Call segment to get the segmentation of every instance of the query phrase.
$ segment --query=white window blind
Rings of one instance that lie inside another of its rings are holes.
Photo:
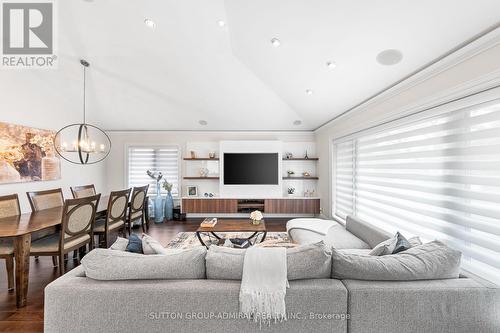
[[[462,267],[473,273],[500,284],[500,99],[472,107],[414,121],[400,124],[387,129],[362,133],[335,144],[334,214],[343,218],[350,213],[391,232],[400,231],[407,235],[418,235],[427,240],[440,239],[463,253]]]
[[[178,147],[128,147],[128,187],[139,186],[143,186],[150,183],[149,191],[150,195],[156,193],[156,181],[148,176],[145,171],[149,170],[156,172],[162,172],[164,179],[173,184],[172,195],[179,196],[179,151]],[[167,191],[162,188],[162,194]]]

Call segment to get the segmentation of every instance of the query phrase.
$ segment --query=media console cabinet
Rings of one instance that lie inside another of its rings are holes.
[[[257,209],[266,214],[300,214],[315,215],[320,214],[320,198],[279,198],[261,199],[227,198],[182,198],[182,212],[188,214],[236,214],[249,213]]]

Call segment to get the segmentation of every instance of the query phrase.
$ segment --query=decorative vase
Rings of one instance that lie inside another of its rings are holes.
[[[156,195],[154,203],[154,210],[155,208],[154,215],[154,219],[155,223],[162,223],[164,219],[163,200],[161,194],[161,186],[159,182],[157,182],[156,187]]]
[[[170,191],[169,193],[168,191],[165,202],[165,217],[167,221],[173,220],[173,209],[174,205],[173,198]]]
[[[59,158],[55,157],[53,153],[49,153],[44,157],[42,158],[41,169],[41,174],[42,180],[46,181],[49,180],[55,180],[60,179],[61,172],[60,169],[60,162]]]

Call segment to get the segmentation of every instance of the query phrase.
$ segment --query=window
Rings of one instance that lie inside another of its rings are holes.
[[[399,230],[408,235],[418,235],[427,240],[440,239],[463,253],[462,267],[475,274],[500,284],[500,99],[438,115],[420,114],[417,119],[400,121],[351,136],[334,142],[335,169],[334,184],[334,215],[345,220],[346,215],[353,214],[390,232]]]
[[[148,176],[145,171],[149,170],[156,172],[162,172],[164,179],[173,184],[172,195],[179,196],[179,151],[178,147],[168,146],[170,147],[128,147],[128,187],[139,186],[143,186],[150,183],[149,193],[155,193],[156,189],[156,181]],[[162,188],[162,194],[167,191]]]

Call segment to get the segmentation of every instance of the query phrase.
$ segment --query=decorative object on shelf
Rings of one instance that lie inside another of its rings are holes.
[[[304,159],[309,159],[308,153],[306,149]]]
[[[197,186],[187,186],[187,196],[190,197],[197,197],[198,195],[198,191]]]
[[[310,177],[311,176],[309,172],[305,171],[302,173],[303,177]]]
[[[204,197],[211,198],[215,197],[215,193],[211,192],[205,192],[204,195]]]
[[[285,155],[285,159],[291,159],[293,158],[293,154],[290,152],[286,152]]]
[[[164,214],[163,199],[161,195],[161,186],[160,182],[164,175],[160,172],[153,172],[149,170],[146,171],[146,172],[148,176],[156,181],[156,196],[154,200],[154,222],[157,223],[162,223],[164,219]]]
[[[32,128],[23,126],[0,122],[0,184],[6,183],[29,182],[33,181],[56,180],[61,178],[60,165],[60,158],[55,154],[53,140],[56,132],[52,131]]]
[[[209,152],[209,158],[211,159],[215,159],[216,155],[216,153],[214,152]]]
[[[192,159],[196,159],[196,155],[195,151],[190,151],[191,160]]]
[[[177,205],[179,206],[174,207],[173,212],[173,220],[178,221],[185,221],[186,219],[186,214],[181,212],[181,206]]]
[[[289,196],[293,196],[295,192],[296,189],[293,187],[288,187],[287,192]]]
[[[254,210],[250,215],[250,219],[252,220],[252,224],[255,225],[259,225],[261,222],[263,218],[263,214],[258,210]]]
[[[292,170],[288,170],[287,173],[288,177],[291,177],[296,173]]]
[[[83,122],[68,125],[60,129],[55,135],[53,139],[53,145],[57,154],[67,161],[76,164],[94,164],[103,160],[109,155],[111,147],[111,141],[108,135],[101,129],[96,126],[88,124],[86,120],[86,70],[89,66],[88,62],[82,59],[80,62],[83,67]]]
[[[199,171],[200,177],[208,177],[209,171],[209,169],[205,167],[202,168],[201,167]]]
[[[165,179],[163,183],[163,187],[167,192],[167,194],[165,202],[165,216],[166,220],[173,220],[173,211],[174,205],[173,198],[171,192],[173,187],[173,183],[170,183]]]

